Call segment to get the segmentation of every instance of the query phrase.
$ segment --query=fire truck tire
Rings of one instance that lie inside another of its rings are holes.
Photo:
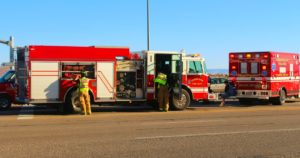
[[[279,97],[275,98],[274,97],[273,104],[276,105],[283,105],[285,102],[286,98],[286,94],[284,90],[282,88],[279,92]]]
[[[183,110],[187,108],[190,104],[191,102],[191,98],[189,92],[184,89],[182,89],[182,95],[181,100],[178,100],[173,94],[171,97],[171,108],[174,110]]]
[[[11,106],[11,101],[9,97],[5,96],[0,96],[0,110],[6,110],[10,108]]]
[[[69,92],[66,98],[65,104],[64,107],[64,113],[68,114],[73,113],[79,113],[81,112],[81,108],[79,99],[79,95],[77,91],[75,90],[70,92]]]

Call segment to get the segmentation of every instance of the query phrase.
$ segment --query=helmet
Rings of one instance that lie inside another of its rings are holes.
[[[158,73],[158,76],[157,77],[162,80],[167,80],[167,75],[163,73]]]
[[[81,71],[81,76],[83,77],[87,77],[87,71]]]

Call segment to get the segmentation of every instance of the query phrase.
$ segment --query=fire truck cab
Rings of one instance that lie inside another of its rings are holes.
[[[208,73],[206,68],[205,59],[198,54],[186,55],[185,53],[171,52],[144,51],[144,56],[147,62],[147,99],[154,100],[157,98],[157,89],[153,81],[157,74],[160,72],[166,73],[167,75],[171,95],[170,100],[171,107],[176,110],[182,110],[186,108],[190,105],[192,101],[199,101],[218,100],[219,94],[215,93],[213,94],[209,94],[208,89]]]
[[[237,97],[242,104],[246,104],[254,100],[262,99],[264,100],[268,100],[276,105],[280,105],[284,104],[287,97],[299,97],[299,54],[293,53],[269,52],[240,52],[236,53],[229,53],[229,76],[231,81],[235,84],[237,91]]]

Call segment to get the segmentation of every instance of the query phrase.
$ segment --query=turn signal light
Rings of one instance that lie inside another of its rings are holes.
[[[266,70],[267,69],[266,65],[263,65],[262,68],[262,70]]]
[[[246,54],[246,58],[251,58],[251,54]]]
[[[230,54],[230,58],[234,58],[234,54]]]
[[[236,68],[236,66],[232,66],[232,70],[235,70]]]

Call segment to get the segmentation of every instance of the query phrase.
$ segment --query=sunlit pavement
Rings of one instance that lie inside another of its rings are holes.
[[[0,112],[0,158],[23,157],[118,157],[181,157],[246,158],[300,157],[300,105],[298,101],[287,102],[284,106],[275,106],[264,103],[252,105],[241,105],[234,101],[226,102],[226,107],[219,107],[219,102],[209,104],[195,103],[189,108],[183,111],[157,112],[147,105],[135,106],[93,106],[93,116],[83,116],[78,114],[66,115],[60,115],[55,108],[28,105],[24,106],[16,105],[10,110]]]

